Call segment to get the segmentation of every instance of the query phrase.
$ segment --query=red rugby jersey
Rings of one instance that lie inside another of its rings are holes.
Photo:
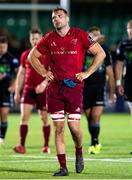
[[[28,59],[27,58],[29,53],[31,49],[27,49],[29,50],[24,51],[21,56],[20,61],[20,65],[24,68],[26,69],[25,80],[25,85],[23,86],[30,88],[34,88],[45,79],[35,71],[33,67],[32,67],[28,61]],[[48,61],[49,60],[45,61],[45,57],[43,55],[40,59],[41,63],[43,63],[44,64],[46,69],[48,68]]]
[[[47,50],[49,52],[50,56],[50,66],[54,75],[55,79],[58,80],[69,79],[67,78],[75,79],[75,74],[81,72],[82,70],[84,59],[85,53],[90,47],[94,42],[91,38],[88,33],[80,29],[76,28],[70,28],[70,29],[67,34],[63,37],[62,37],[55,31],[53,31],[47,34],[38,42],[37,47],[41,54],[47,54]]]

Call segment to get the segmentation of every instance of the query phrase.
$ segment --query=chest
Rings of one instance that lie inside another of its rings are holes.
[[[10,71],[11,69],[11,65],[9,60],[5,58],[1,58],[3,59],[0,59],[0,73],[6,73]]]
[[[82,44],[80,40],[78,38],[69,36],[67,37],[60,37],[53,39],[48,42],[48,45],[51,55],[73,55],[77,54],[80,49],[81,51]]]

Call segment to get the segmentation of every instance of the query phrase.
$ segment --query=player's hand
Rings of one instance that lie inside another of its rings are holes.
[[[15,85],[11,85],[8,89],[9,92],[14,93],[15,89]]]
[[[113,93],[109,95],[109,103],[114,104],[112,103],[116,103],[117,97],[115,93]]]
[[[20,98],[20,93],[15,93],[14,98],[15,103],[18,104],[20,103],[21,96]]]
[[[49,83],[48,79],[46,79],[43,81],[38,85],[37,86],[35,89],[35,92],[38,94],[44,92],[47,86],[48,86],[48,81]]]
[[[79,72],[81,73],[77,73],[76,76],[77,80],[82,81],[88,77],[88,73],[86,72]]]
[[[118,85],[120,86],[117,86],[117,90],[119,94],[119,95],[123,96],[124,94],[124,89],[122,85]]]

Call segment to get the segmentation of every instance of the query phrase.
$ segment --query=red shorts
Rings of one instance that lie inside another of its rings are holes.
[[[44,91],[43,93],[37,94],[36,94],[35,90],[30,88],[27,88],[23,90],[22,98],[21,99],[21,103],[26,104],[36,105],[36,108],[40,110],[46,110],[46,92]]]
[[[48,112],[52,113],[58,111],[64,110],[66,112],[76,114],[82,113],[82,107],[83,91],[83,87],[81,87],[77,85],[76,87],[72,88],[64,86],[62,86],[61,82],[51,82],[48,88],[47,92],[47,96]]]

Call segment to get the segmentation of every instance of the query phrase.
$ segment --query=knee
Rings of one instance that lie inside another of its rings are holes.
[[[59,127],[58,125],[56,128],[55,126],[55,135],[62,136],[64,133],[64,127],[62,126]]]
[[[100,115],[96,114],[95,114],[91,116],[90,119],[91,123],[95,123],[99,122],[100,118]]]
[[[44,126],[48,126],[49,124],[48,120],[48,116],[46,114],[45,116],[41,116],[40,118]]]
[[[29,118],[25,116],[22,116],[21,119],[21,124],[28,124]]]

